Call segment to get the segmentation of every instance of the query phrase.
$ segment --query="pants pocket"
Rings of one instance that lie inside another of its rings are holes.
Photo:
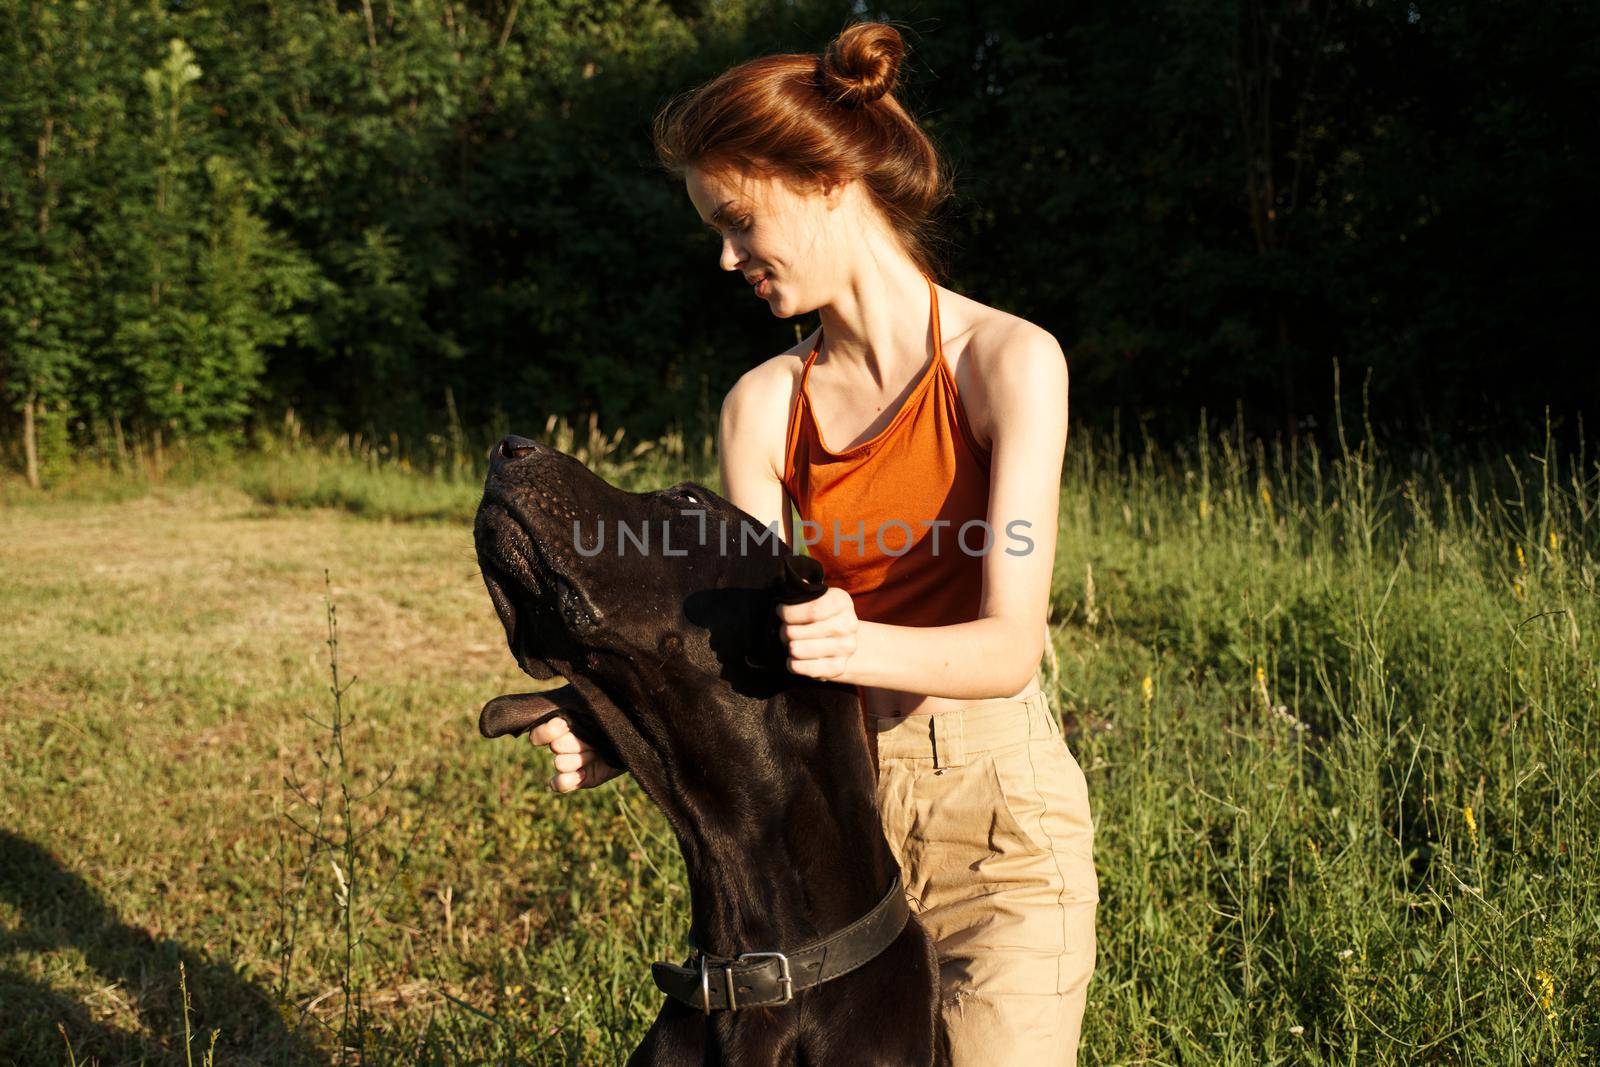
[[[1086,792],[1075,762],[1058,739],[1040,738],[975,754],[963,765],[917,772],[906,810],[909,817],[903,855],[910,888],[923,904],[916,914],[934,940],[940,957],[941,984],[948,996],[963,992],[990,995],[1067,993],[1084,988],[1094,968],[1097,895],[1091,852]]]
[[[1014,745],[991,754],[996,791],[1007,815],[1034,856],[1051,861],[1063,886],[1063,900],[1098,901],[1097,879],[1092,860],[1093,826],[1085,777],[1061,736],[1054,735]]]

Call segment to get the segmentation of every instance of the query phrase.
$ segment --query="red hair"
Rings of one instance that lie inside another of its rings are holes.
[[[689,167],[713,173],[747,173],[783,179],[792,190],[809,192],[831,183],[859,179],[909,256],[928,274],[937,278],[940,236],[932,214],[951,195],[951,179],[930,139],[892,93],[906,48],[899,31],[884,23],[866,22],[849,26],[821,53],[777,54],[746,61],[668,103],[654,119],[653,142],[661,165],[680,179]]]

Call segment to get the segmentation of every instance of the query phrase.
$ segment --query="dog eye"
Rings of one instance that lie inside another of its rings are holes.
[[[674,490],[676,496],[692,504],[699,505],[704,505],[705,501],[701,499],[699,495],[692,490],[685,487],[679,487]]]

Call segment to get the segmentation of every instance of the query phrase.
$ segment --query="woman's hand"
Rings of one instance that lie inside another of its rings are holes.
[[[567,793],[579,789],[597,786],[625,772],[611,766],[597,756],[594,749],[578,738],[564,718],[555,717],[531,730],[528,735],[531,742],[539,746],[548,746],[553,754],[556,773],[550,780],[550,788],[556,793]]]
[[[842,588],[832,587],[817,599],[799,604],[779,604],[777,608],[781,621],[780,634],[788,650],[787,668],[795,674],[826,680],[838,679],[847,669],[857,649],[860,624],[850,595]]]

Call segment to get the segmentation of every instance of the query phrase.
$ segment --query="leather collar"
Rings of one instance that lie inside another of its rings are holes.
[[[652,964],[652,975],[658,988],[687,1006],[706,1012],[757,1007],[775,1007],[791,1002],[795,993],[848,973],[875,958],[899,936],[910,915],[898,870],[887,893],[868,913],[833,934],[790,951],[748,951],[731,958],[705,954],[690,942],[695,950],[681,967],[661,961]]]

